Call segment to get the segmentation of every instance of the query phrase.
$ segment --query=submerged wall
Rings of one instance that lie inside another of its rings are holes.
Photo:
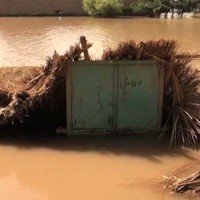
[[[51,15],[55,15],[59,10],[61,11],[63,15],[85,15],[85,13],[82,8],[82,0],[0,0],[0,15]],[[126,9],[132,0],[124,0],[125,9]]]

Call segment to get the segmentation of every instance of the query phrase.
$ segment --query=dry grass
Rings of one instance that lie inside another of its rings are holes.
[[[42,68],[40,67],[1,67],[0,70],[0,90],[8,91],[11,93],[18,92],[24,89],[25,84],[26,84],[25,80],[31,79],[35,76],[41,72]]]
[[[162,64],[166,64],[166,60],[170,60],[172,55],[176,54],[175,53],[176,46],[176,42],[172,40],[165,40],[153,41],[141,42],[137,44],[132,40],[131,41],[123,42],[119,43],[119,44],[116,49],[113,49],[109,48],[104,51],[102,58],[102,60],[142,60],[156,58],[160,60],[161,62],[165,62]]]
[[[163,185],[163,189],[167,190],[172,194],[177,195],[181,195],[185,197],[187,198],[185,199],[200,199],[200,177],[199,164],[200,166],[199,153],[197,152],[192,152],[192,155],[194,159],[187,163],[186,163],[179,168],[173,172],[166,176],[162,176],[161,178]]]
[[[190,199],[199,199],[200,195],[200,171],[198,171],[185,178],[179,178],[175,176],[171,176],[169,177],[163,176],[163,185],[164,189],[168,189],[172,192],[175,193],[180,194]]]

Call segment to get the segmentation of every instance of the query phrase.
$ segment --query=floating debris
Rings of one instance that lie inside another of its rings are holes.
[[[178,178],[175,176],[166,177],[165,175],[163,178],[163,184],[164,188],[166,188],[170,190],[173,194],[175,193],[180,194],[187,197],[192,198],[200,197],[200,171],[198,171],[185,178]]]

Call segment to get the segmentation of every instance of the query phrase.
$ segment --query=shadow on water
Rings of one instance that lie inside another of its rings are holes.
[[[14,132],[10,131],[8,133],[4,132],[0,137],[0,146],[12,146],[16,147],[20,149],[25,149],[29,150],[32,149],[45,148],[58,151],[69,152],[92,152],[104,154],[124,155],[133,156],[137,156],[146,158],[153,162],[161,162],[158,157],[164,156],[168,156],[177,157],[182,156],[187,158],[191,160],[197,160],[190,153],[188,150],[180,147],[173,148],[169,148],[169,141],[162,142],[158,141],[158,134],[147,133],[127,134],[121,134],[93,135],[80,135],[74,136],[58,135],[54,134],[51,130],[47,131],[41,130],[23,131],[15,130]]]

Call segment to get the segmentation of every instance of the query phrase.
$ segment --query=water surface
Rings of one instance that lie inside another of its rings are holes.
[[[180,200],[184,198],[178,196],[172,195],[162,189],[161,179],[161,175],[169,175],[176,170],[188,165],[194,165],[199,154],[183,149],[171,150],[167,147],[161,147],[153,142],[147,141],[144,137],[120,136],[76,137],[72,138],[58,137],[51,138],[45,137],[41,139],[36,137],[32,138],[27,136],[24,140],[23,137],[17,138],[13,137],[1,138],[0,143],[0,199],[13,200],[64,200],[68,199],[73,200],[103,200],[131,200],[135,199],[140,200]]]
[[[97,19],[86,17],[67,17],[59,18],[53,17],[37,18],[28,18],[0,18],[0,42],[1,46],[0,51],[0,66],[31,66],[44,64],[46,56],[51,55],[55,50],[63,54],[69,47],[79,40],[80,35],[84,35],[87,37],[88,41],[93,43],[93,48],[90,50],[93,57],[100,57],[104,49],[109,46],[114,47],[119,42],[125,40],[133,39],[137,41],[155,40],[163,38],[164,39],[173,39],[178,41],[179,49],[185,51],[192,53],[200,53],[200,44],[199,40],[200,30],[200,19],[157,19],[141,18]]]

